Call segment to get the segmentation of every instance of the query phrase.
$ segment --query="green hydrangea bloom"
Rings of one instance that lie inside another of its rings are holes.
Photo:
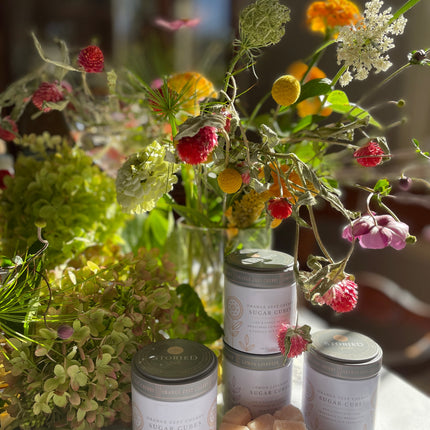
[[[156,206],[157,202],[164,194],[169,192],[177,181],[177,177],[173,174],[177,167],[176,165],[166,161],[166,148],[161,146],[156,140],[140,152],[130,156],[118,171],[116,182],[117,200],[124,212],[131,213],[143,213],[151,210]]]
[[[93,163],[92,159],[79,148],[71,147],[69,141],[59,136],[53,136],[45,133],[41,135],[30,135],[22,137],[18,142],[22,150],[15,163],[15,176],[7,178],[7,187],[0,195],[0,231],[2,250],[3,254],[12,256],[18,253],[24,253],[29,246],[37,240],[37,225],[44,225],[42,235],[50,243],[47,250],[46,266],[51,268],[66,262],[90,246],[110,240],[119,241],[118,232],[126,217],[121,211],[115,200],[115,181]]]

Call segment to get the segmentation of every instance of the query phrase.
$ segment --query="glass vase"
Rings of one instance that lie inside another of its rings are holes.
[[[261,227],[249,228],[245,229],[213,228],[201,227],[188,224],[182,218],[177,221],[177,246],[176,259],[178,282],[183,283],[188,283],[194,288],[204,305],[206,312],[211,316],[222,322],[224,279],[224,256],[238,249],[248,248],[261,249],[269,249],[272,244],[271,228]]]

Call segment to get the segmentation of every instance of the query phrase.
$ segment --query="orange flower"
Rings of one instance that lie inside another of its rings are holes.
[[[353,25],[362,20],[362,17],[357,6],[352,2],[348,0],[327,0],[323,1],[316,1],[312,3],[307,10],[307,24],[310,30],[314,32],[320,32],[324,34],[340,26]]]
[[[182,100],[183,100],[182,109],[192,115],[195,116],[200,113],[199,101],[207,97],[216,97],[217,94],[212,83],[199,73],[195,72],[186,72],[182,73],[178,73],[169,78],[167,82],[169,88],[179,94],[183,93]]]
[[[282,165],[279,170],[275,165],[271,165],[271,175],[274,183],[268,188],[271,195],[275,197],[285,197],[293,203],[297,203],[298,195],[307,191],[311,191],[315,196],[318,192],[312,183],[307,182],[304,184],[299,174],[294,170],[288,171],[291,167],[287,165]],[[282,188],[282,195],[281,192],[281,186]],[[286,182],[287,179],[288,185]]]
[[[304,100],[296,105],[298,115],[302,118],[308,115],[318,114],[322,116],[328,116],[332,113],[332,109],[326,107],[322,108],[322,102],[318,97],[315,97]],[[294,76],[299,80],[301,80],[307,71],[309,67],[304,63],[300,61],[296,61],[289,66],[287,72]],[[326,75],[322,70],[315,66],[313,66],[307,74],[304,80],[304,83],[314,79],[321,79],[326,77]]]
[[[301,80],[307,71],[309,69],[307,65],[301,61],[293,62],[288,68],[286,72],[296,77],[296,79]],[[304,83],[314,79],[321,79],[326,77],[326,74],[322,70],[315,66],[313,66],[305,78]]]

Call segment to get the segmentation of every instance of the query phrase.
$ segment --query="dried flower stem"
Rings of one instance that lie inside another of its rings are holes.
[[[313,210],[311,206],[307,205],[307,208],[309,213],[311,224],[312,229],[317,243],[320,249],[327,259],[333,264],[333,260],[328,252],[325,247],[321,239],[317,226],[315,216]]]

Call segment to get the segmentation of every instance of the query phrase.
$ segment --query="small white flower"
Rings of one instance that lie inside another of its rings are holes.
[[[337,60],[339,65],[343,64],[347,68],[345,72],[341,77],[339,81],[342,86],[349,84],[353,78],[360,80],[366,79],[373,67],[376,73],[387,70],[392,65],[386,52],[394,47],[393,38],[388,35],[399,35],[403,33],[407,20],[402,16],[390,24],[392,16],[390,7],[382,12],[380,10],[383,4],[383,0],[370,0],[365,6],[364,19],[355,26],[345,26],[340,29],[337,41],[338,45],[337,50]]]

